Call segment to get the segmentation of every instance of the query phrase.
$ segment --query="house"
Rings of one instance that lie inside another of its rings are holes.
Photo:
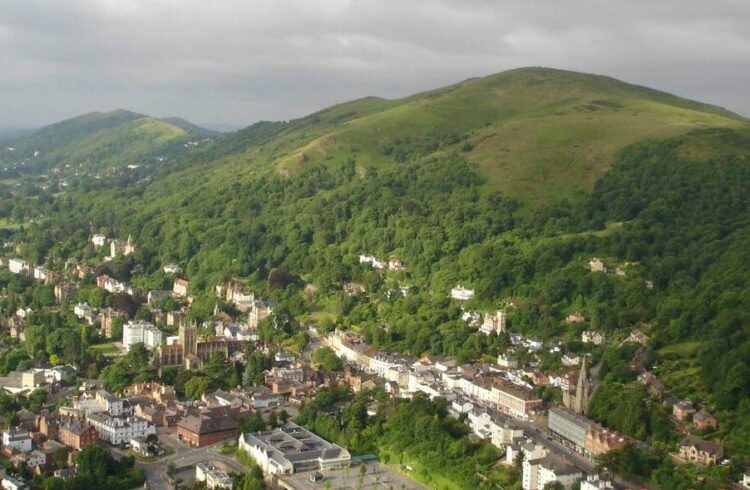
[[[742,479],[737,483],[744,489],[749,490],[750,488],[750,469],[745,469],[744,473],[743,471]]]
[[[351,461],[351,455],[346,449],[323,439],[308,430],[289,421],[284,427],[271,431],[266,431],[254,433],[243,433],[239,439],[239,448],[248,453],[261,468],[265,475],[289,475],[300,471],[311,470],[326,470],[350,467]]]
[[[91,239],[91,241],[95,248],[103,247],[106,244],[107,240],[106,236],[101,234],[94,234]]]
[[[571,353],[567,353],[562,356],[562,357],[561,361],[564,366],[575,366],[579,365],[580,361],[580,356]]]
[[[75,450],[79,450],[84,446],[88,444],[97,444],[99,441],[99,434],[96,428],[91,425],[83,423],[77,420],[71,420],[71,421],[61,424],[59,428],[59,439],[61,443]]]
[[[589,262],[589,268],[591,272],[605,272],[606,268],[604,262],[602,261],[598,258],[594,257]]]
[[[34,279],[43,281],[47,281],[51,276],[51,273],[46,268],[39,266],[35,266],[33,270],[33,275]]]
[[[576,312],[569,314],[566,318],[565,322],[569,324],[580,323],[584,322],[585,321],[585,317],[584,316],[581,312],[577,311]]]
[[[629,336],[623,343],[637,343],[645,346],[648,344],[649,338],[644,333],[637,329],[633,330]]]
[[[17,427],[13,427],[3,431],[2,436],[3,448],[11,448],[19,452],[29,452],[32,448],[32,438],[28,432]]]
[[[163,270],[165,274],[181,274],[182,272],[182,268],[178,265],[171,263],[164,266]]]
[[[185,279],[178,278],[174,280],[173,289],[173,293],[178,296],[183,297],[188,297],[188,290],[190,285],[189,281]]]
[[[683,400],[673,404],[673,415],[677,421],[681,421],[685,420],[692,416],[696,411],[693,405],[689,400]]]
[[[718,442],[704,440],[693,436],[687,436],[682,441],[679,448],[678,459],[690,463],[701,465],[717,464],[723,458],[723,448]]]
[[[8,261],[8,267],[10,271],[15,274],[19,274],[24,272],[24,271],[28,270],[28,266],[26,262],[20,259],[10,258]]]
[[[196,471],[195,480],[201,482],[206,482],[206,489],[226,489],[231,490],[233,487],[233,481],[226,472],[220,469],[214,465],[206,462],[201,462],[196,465]]]
[[[582,334],[581,339],[583,343],[592,343],[596,345],[600,345],[604,343],[606,339],[606,337],[604,333],[596,331],[584,331]]]
[[[697,430],[716,429],[718,424],[716,418],[704,409],[702,409],[693,415],[693,424]]]
[[[611,480],[602,477],[596,474],[592,475],[588,475],[585,480],[581,482],[580,490],[612,490],[615,488]]]
[[[399,259],[395,257],[391,257],[389,260],[388,265],[388,269],[392,271],[399,271],[404,270],[404,266],[403,265]]]
[[[6,475],[2,480],[0,484],[3,490],[24,490],[29,488],[25,481],[18,478],[11,477]]]
[[[516,368],[518,365],[518,361],[514,358],[506,354],[498,354],[497,364],[501,367],[508,369]]]
[[[470,289],[465,288],[460,285],[455,286],[457,287],[452,288],[450,294],[451,298],[457,300],[464,301],[472,299],[475,295],[475,291]]]

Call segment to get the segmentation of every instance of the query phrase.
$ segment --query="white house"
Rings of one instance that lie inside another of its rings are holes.
[[[179,265],[171,263],[166,265],[163,268],[164,273],[169,274],[178,274],[182,273],[182,269]]]
[[[606,339],[606,337],[604,333],[596,331],[584,331],[581,336],[582,342],[585,343],[592,343],[596,345],[600,345],[604,343]]]
[[[31,451],[32,447],[32,438],[28,432],[19,428],[15,427],[4,430],[2,435],[3,445],[5,447],[9,447],[23,453]]]
[[[46,269],[42,267],[38,266],[35,266],[33,271],[33,275],[34,279],[39,280],[45,281],[48,279],[49,275],[49,271]]]
[[[572,353],[567,353],[562,356],[562,357],[561,361],[564,366],[577,366],[580,362],[580,356],[577,355]]]
[[[94,234],[91,239],[91,241],[96,248],[101,247],[102,247],[106,244],[107,240],[106,236],[105,236],[101,234]]]
[[[233,482],[226,472],[207,462],[201,462],[196,465],[196,471],[195,480],[202,482],[206,482],[206,487],[209,489],[225,489],[232,490],[233,486]]]
[[[23,480],[16,478],[11,477],[6,475],[2,480],[0,484],[3,490],[24,490],[28,488],[27,484]]]
[[[588,475],[586,479],[581,483],[580,490],[607,490],[614,489],[614,486],[610,480],[601,478],[599,475],[593,474],[595,475]]]
[[[27,270],[28,266],[26,262],[20,259],[10,258],[8,261],[8,267],[10,271],[15,274],[19,274]]]
[[[467,289],[459,285],[455,286],[457,287],[452,288],[450,294],[453,299],[464,301],[472,299],[475,295],[475,291],[471,289]]]

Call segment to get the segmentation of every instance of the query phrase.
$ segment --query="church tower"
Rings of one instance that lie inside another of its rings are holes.
[[[179,341],[183,348],[183,356],[187,356],[189,354],[195,354],[197,339],[197,329],[196,325],[189,321],[183,321],[178,329]]]
[[[573,411],[578,414],[587,415],[588,411],[589,395],[588,366],[587,364],[588,356],[584,355],[582,359],[581,367],[577,383],[575,399],[573,405]]]

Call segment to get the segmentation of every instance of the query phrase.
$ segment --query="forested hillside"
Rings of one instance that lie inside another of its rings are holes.
[[[652,338],[645,362],[665,361],[664,346],[700,342],[692,354],[669,365],[679,395],[701,399],[721,416],[722,437],[733,454],[750,456],[750,367],[750,283],[750,201],[750,130],[745,120],[724,110],[606,78],[541,69],[515,70],[395,101],[365,98],[290,122],[264,122],[213,140],[188,155],[176,156],[176,165],[155,179],[102,188],[78,187],[56,195],[4,201],[0,214],[21,228],[4,230],[25,242],[21,255],[38,263],[73,257],[86,260],[96,254],[87,241],[95,231],[122,238],[131,235],[138,246],[134,256],[113,261],[106,272],[130,280],[143,290],[168,287],[170,281],[160,270],[165,263],[180,263],[198,296],[191,312],[199,320],[212,314],[211,288],[219,281],[236,276],[279,303],[279,310],[300,322],[316,323],[322,328],[355,327],[379,348],[418,355],[427,352],[456,355],[461,362],[496,356],[509,340],[500,336],[483,336],[461,319],[460,307],[447,294],[457,283],[475,289],[478,296],[463,307],[485,311],[509,304],[510,330],[565,341],[570,350],[581,350],[581,330],[599,329],[618,341],[639,327]],[[648,411],[643,391],[608,389],[633,382],[626,353],[604,353],[603,381],[605,385],[593,403],[604,418],[614,396]],[[623,415],[608,424],[638,437],[674,441],[674,433],[660,425],[661,413],[634,421]],[[359,254],[399,258],[407,270],[385,274],[358,263]],[[594,274],[587,267],[594,255],[621,269],[623,274]],[[569,326],[563,319],[574,311],[586,312],[586,324]],[[81,161],[78,151],[59,149],[55,161]],[[350,281],[363,285],[366,293],[352,297],[341,290]],[[184,135],[175,128],[151,141],[176,141]],[[110,162],[134,159],[130,150],[108,156]],[[405,298],[396,291],[405,285],[411,290]],[[559,366],[560,355],[544,361]],[[32,140],[45,152],[47,142]]]

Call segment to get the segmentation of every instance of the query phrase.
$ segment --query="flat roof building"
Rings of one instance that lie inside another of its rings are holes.
[[[239,443],[240,448],[246,451],[259,465],[265,474],[283,474],[287,475],[306,470],[323,470],[343,468],[350,466],[351,462],[351,455],[347,450],[335,444],[328,442],[304,428],[290,422],[282,428],[271,431],[266,431],[254,433],[245,433],[240,436]]]

